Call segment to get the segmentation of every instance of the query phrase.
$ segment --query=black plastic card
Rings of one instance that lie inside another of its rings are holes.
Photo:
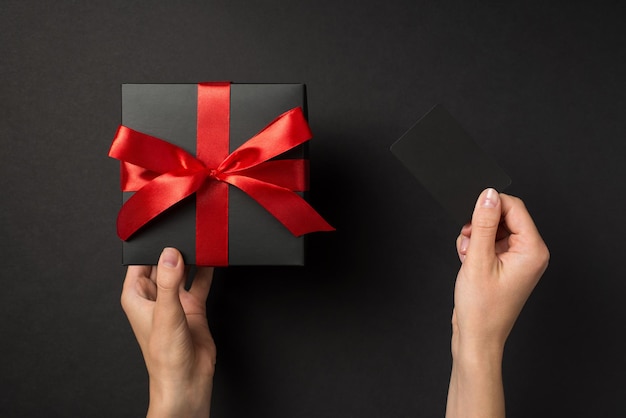
[[[436,105],[391,146],[391,151],[409,170],[440,204],[459,222],[463,224],[470,220],[477,198],[482,190],[490,186],[501,191],[511,184],[511,178],[476,143],[441,105]]]

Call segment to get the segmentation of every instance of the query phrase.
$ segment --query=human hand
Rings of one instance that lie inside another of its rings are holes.
[[[501,370],[504,345],[513,326],[525,303],[548,265],[549,253],[522,201],[514,197],[498,193],[493,189],[487,189],[479,196],[470,224],[464,226],[455,244],[462,264],[456,279],[452,320],[453,335],[451,345],[453,361],[446,411],[446,418],[503,418],[505,414],[505,404]]]
[[[205,418],[209,416],[213,376],[216,359],[216,348],[208,326],[206,314],[206,301],[212,281],[213,268],[198,268],[189,292],[185,290],[185,267],[181,254],[173,248],[165,248],[161,254],[158,266],[129,266],[121,295],[121,302],[141,349],[148,371],[150,383],[150,402],[147,417],[200,417]]]
[[[501,350],[521,310],[546,268],[549,260],[549,252],[522,201],[515,197],[504,194],[499,194],[493,189],[487,189],[479,196],[474,212],[471,224],[465,225],[457,239],[457,250],[462,263],[455,286],[453,321],[453,356],[459,348],[488,349]]]

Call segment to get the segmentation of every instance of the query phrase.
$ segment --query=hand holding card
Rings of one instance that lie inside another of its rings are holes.
[[[391,146],[391,151],[409,170],[441,205],[460,223],[465,224],[470,220],[477,196],[488,186],[501,191],[511,183],[511,179],[473,140],[440,104],[432,109]]]

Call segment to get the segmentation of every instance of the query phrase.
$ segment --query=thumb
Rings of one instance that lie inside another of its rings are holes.
[[[156,281],[157,287],[157,294],[154,312],[154,318],[155,324],[168,327],[178,325],[184,317],[184,312],[180,300],[179,294],[180,288],[184,282],[184,263],[181,255],[179,251],[173,248],[165,248],[161,254],[158,264]]]
[[[495,258],[495,247],[496,237],[501,217],[501,204],[498,192],[492,188],[488,188],[481,193],[478,199],[473,213],[471,225],[471,238],[467,252],[467,258],[477,258],[488,262]]]

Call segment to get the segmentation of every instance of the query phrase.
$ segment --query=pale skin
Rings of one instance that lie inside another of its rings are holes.
[[[502,359],[505,343],[512,328],[525,303],[548,265],[549,252],[522,201],[515,197],[497,193],[494,189],[487,189],[479,196],[470,224],[464,226],[456,242],[457,251],[462,263],[455,285],[451,348],[453,359],[446,413],[446,418],[500,418],[505,416],[505,407],[502,377]]]
[[[522,201],[489,188],[479,195],[471,223],[463,227],[455,245],[462,263],[455,286],[451,349],[453,362],[446,413],[446,418],[499,418],[505,416],[501,366],[505,342],[522,308],[547,266],[549,253]],[[141,348],[148,371],[150,384],[150,402],[147,414],[148,418],[167,417],[209,417],[216,349],[207,324],[206,302],[213,276],[213,268],[199,268],[190,290],[184,290],[185,269],[182,257],[176,249],[165,248],[157,266],[129,266],[121,298],[122,305]]]
[[[181,254],[176,249],[166,248],[161,255],[158,266],[129,266],[127,272],[121,299],[122,306],[129,320],[142,351],[149,375],[150,399],[147,417],[152,418],[168,417],[205,418],[209,416],[213,377],[216,360],[216,348],[207,323],[206,302],[213,276],[213,268],[199,268],[189,291],[184,289],[185,277],[185,268]]]

